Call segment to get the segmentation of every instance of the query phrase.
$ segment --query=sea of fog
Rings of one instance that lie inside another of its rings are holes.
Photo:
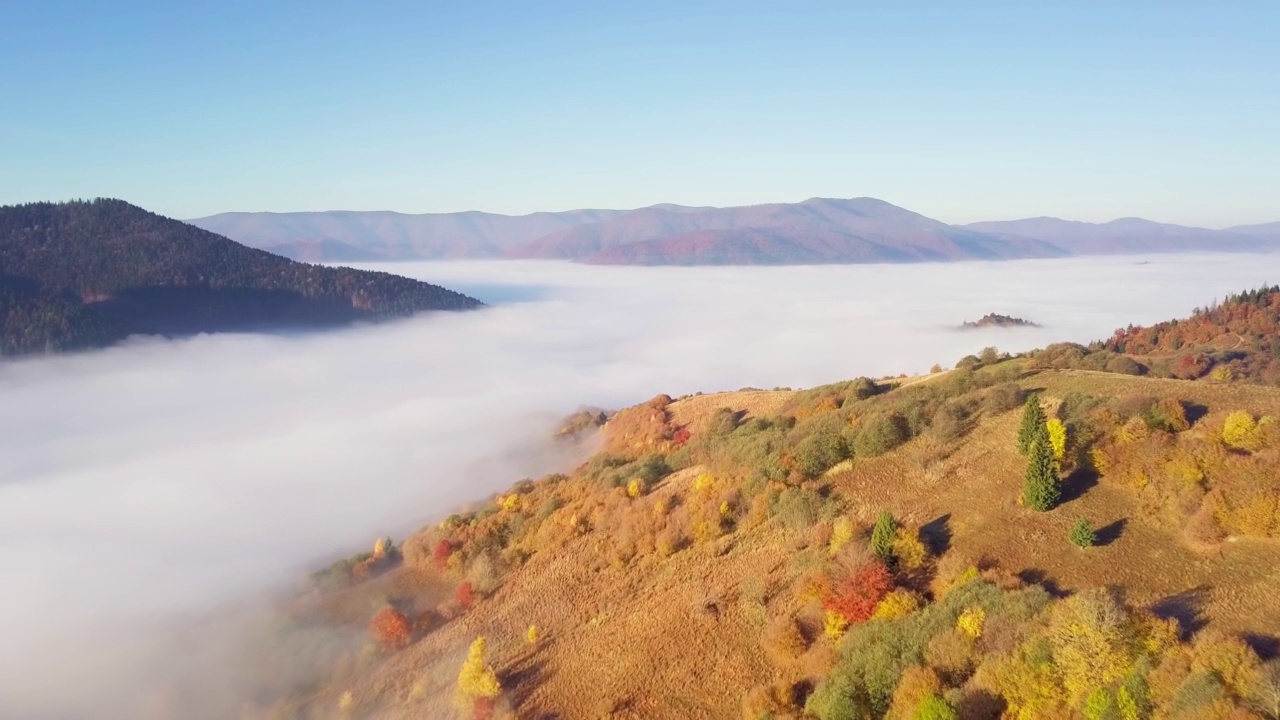
[[[806,386],[858,376],[922,372],[992,345],[1014,352],[1061,340],[1084,341],[1108,336],[1116,327],[1177,317],[1233,291],[1280,281],[1280,257],[1224,254],[945,264],[743,268],[622,268],[535,261],[377,264],[364,266],[420,278],[474,295],[492,306],[476,313],[429,315],[392,323],[321,334],[202,336],[179,340],[137,339],[106,351],[0,363],[0,564],[5,578],[0,596],[0,717],[126,717],[121,703],[155,667],[157,652],[175,666],[196,649],[173,653],[161,631],[167,620],[292,581],[329,559],[369,547],[379,534],[402,536],[455,505],[574,461],[549,450],[545,440],[556,419],[584,404],[618,408],[656,395],[755,387]],[[993,311],[1028,318],[1044,328],[959,331],[955,326]]]

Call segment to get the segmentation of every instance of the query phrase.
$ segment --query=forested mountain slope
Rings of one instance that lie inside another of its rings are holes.
[[[118,200],[101,199],[87,202],[40,203],[0,208],[0,350],[7,355],[104,346],[131,333],[183,334],[232,330],[304,329],[330,327],[359,320],[400,317],[427,310],[460,310],[478,307],[479,301],[441,287],[385,273],[308,265],[245,246],[187,224],[160,216]]]

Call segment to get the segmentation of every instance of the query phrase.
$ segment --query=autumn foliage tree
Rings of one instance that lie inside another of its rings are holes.
[[[1251,414],[1241,411],[1232,412],[1225,420],[1222,433],[1222,440],[1229,446],[1237,450],[1254,451],[1260,449],[1263,444],[1263,432],[1268,424],[1274,421],[1270,418],[1265,417],[1260,421],[1255,421]]]
[[[448,567],[449,559],[456,549],[454,543],[448,539],[440,539],[433,548],[432,555],[432,562],[435,568],[439,571],[445,571]]]
[[[824,606],[829,610],[840,614],[848,623],[861,623],[871,618],[879,605],[893,588],[893,580],[886,566],[880,561],[870,561],[856,568],[834,584],[827,592],[824,599]]]
[[[926,666],[917,664],[909,666],[903,671],[901,678],[893,694],[889,709],[885,716],[886,720],[913,720],[921,704],[928,698],[941,692],[942,686],[937,674],[934,670]]]
[[[464,581],[457,586],[454,595],[455,602],[464,610],[469,609],[474,604],[475,596],[475,592],[471,581]]]
[[[1053,456],[1057,460],[1061,460],[1065,457],[1067,442],[1067,430],[1063,422],[1055,417],[1047,421],[1046,426],[1046,433]]]
[[[485,658],[486,642],[484,636],[479,636],[472,643],[458,676],[455,700],[459,707],[472,713],[474,719],[492,717],[495,698],[501,693],[501,685],[494,671]]]
[[[1098,590],[1091,590],[1070,597],[1054,608],[1049,618],[1048,637],[1062,685],[1073,703],[1081,702],[1095,688],[1107,686],[1124,678],[1133,659],[1136,633],[1131,617],[1109,592]]]
[[[385,649],[393,650],[401,648],[409,644],[412,639],[412,625],[407,617],[391,606],[387,605],[380,609],[372,618],[370,622],[370,632],[375,641]]]

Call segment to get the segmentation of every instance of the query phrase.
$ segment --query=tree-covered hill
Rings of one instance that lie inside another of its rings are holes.
[[[1280,286],[1269,286],[1230,295],[1221,302],[1195,310],[1190,317],[1162,322],[1149,326],[1130,326],[1118,329],[1108,340],[1091,343],[1088,347],[1071,343],[1058,343],[1036,352],[1032,363],[1041,368],[1103,370],[1111,372],[1188,380],[1203,379],[1216,382],[1240,381],[1268,385],[1280,385]]]
[[[131,333],[183,334],[232,330],[308,329],[336,326],[355,321],[401,317],[428,310],[462,310],[480,307],[479,301],[441,287],[386,273],[309,265],[241,245],[219,235],[144,210],[119,200],[102,199],[61,203],[38,203],[0,208],[0,354],[11,355],[106,346]]]
[[[1251,349],[1266,350],[1277,344],[1275,333],[1280,321],[1280,286],[1270,286],[1229,295],[1220,303],[1195,310],[1190,318],[1170,320],[1148,327],[1130,327],[1118,330],[1106,344],[1107,348],[1115,351],[1148,354],[1177,351],[1188,346],[1209,344],[1229,334],[1237,345],[1247,344]]]

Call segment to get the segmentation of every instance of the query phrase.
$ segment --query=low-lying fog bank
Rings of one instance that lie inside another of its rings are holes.
[[[1214,255],[1081,259],[995,263],[757,268],[622,268],[536,262],[407,263],[364,266],[431,280],[494,304],[476,313],[432,316],[326,334],[287,337],[227,335],[173,341],[142,339],[103,352],[0,364],[0,565],[6,572],[0,603],[0,717],[121,717],[137,681],[153,669],[148,649],[172,617],[293,580],[326,559],[368,547],[378,534],[402,535],[451,506],[564,464],[543,442],[555,420],[584,403],[617,408],[652,396],[743,387],[805,386],[857,376],[923,372],[992,344],[1012,352],[1059,341],[1101,339],[1117,327],[1180,316],[1229,292],[1277,280],[1276,256]],[[1042,328],[959,330],[955,327],[993,311],[1043,324]]]

